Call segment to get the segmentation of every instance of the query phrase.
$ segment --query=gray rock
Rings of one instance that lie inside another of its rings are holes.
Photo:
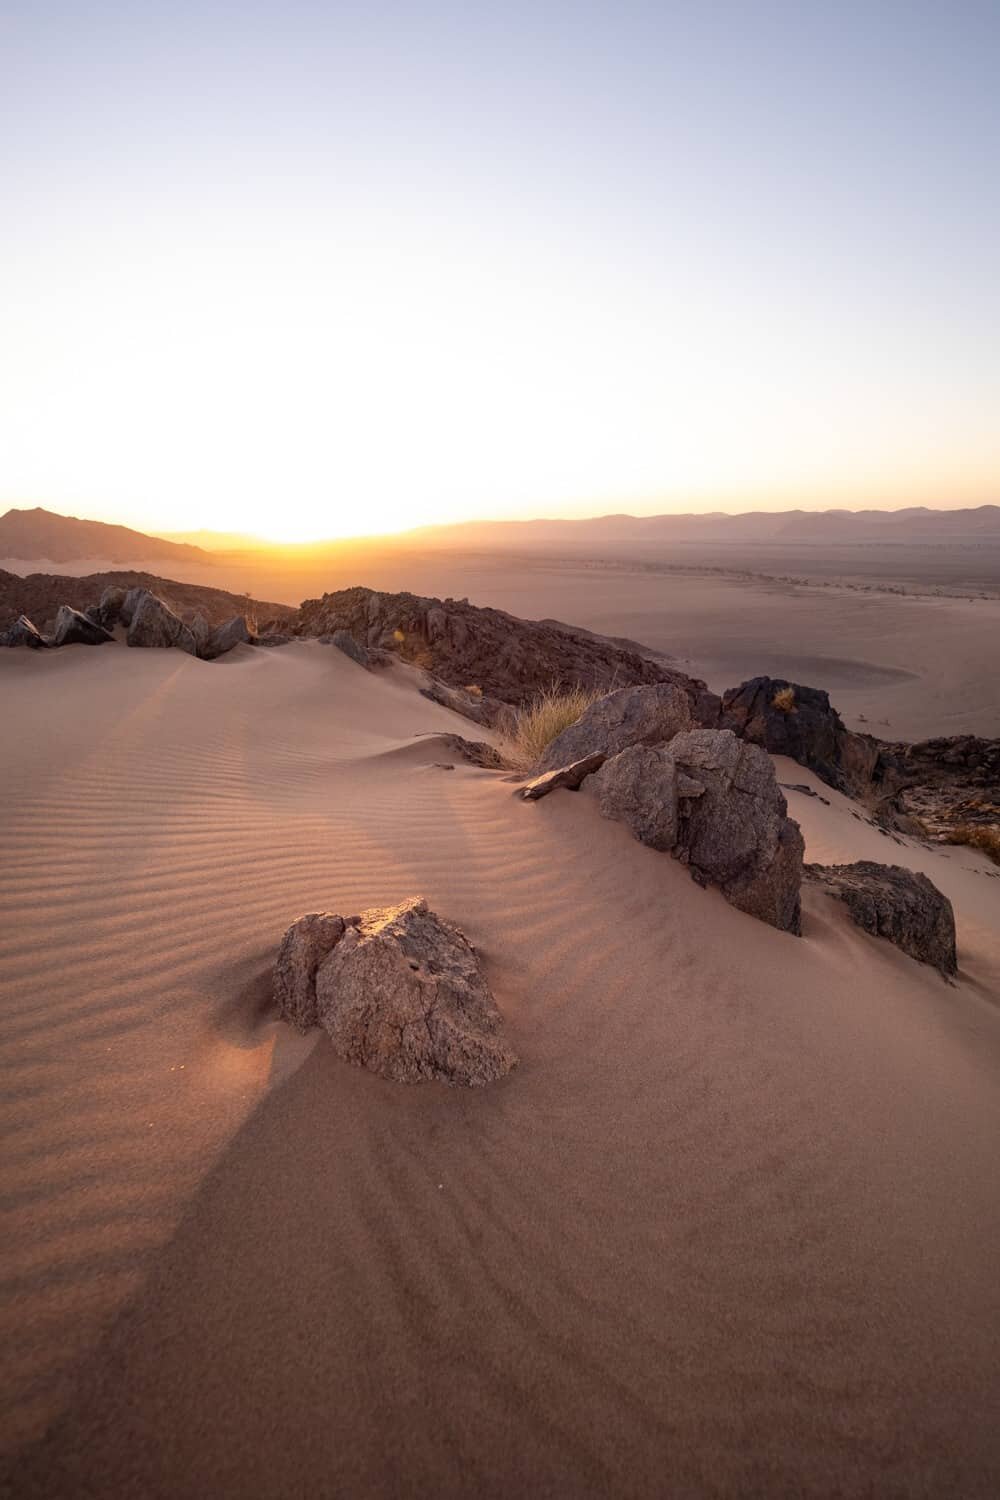
[[[633,745],[607,760],[594,778],[593,784],[603,816],[625,823],[640,841],[657,850],[670,851],[676,846],[678,835],[678,772],[676,764],[664,747]]]
[[[485,769],[498,770],[506,768],[506,764],[498,750],[486,742],[470,741],[459,735],[444,733],[433,737],[441,746],[449,748],[471,764]]]
[[[471,1086],[483,1085],[505,1075],[518,1061],[504,1035],[503,1021],[473,948],[461,932],[431,912],[423,900],[412,899],[399,906],[367,911],[345,932],[315,973],[317,1013],[341,1058],[390,1079],[406,1083],[430,1079]]]
[[[343,917],[329,913],[310,913],[301,917],[288,928],[282,941],[275,967],[273,991],[281,1018],[303,1031],[318,1023],[315,980],[318,966],[326,958],[343,936],[347,923]]]
[[[333,645],[364,669],[370,669],[371,663],[368,649],[356,641],[347,630],[340,629],[327,636],[321,637],[322,641]]]
[[[111,632],[84,614],[66,605],[62,605],[58,610],[51,642],[52,646],[61,646],[75,643],[87,645],[96,645],[106,643],[113,639]]]
[[[251,637],[244,616],[237,616],[222,624],[213,631],[199,652],[203,659],[213,660],[233,649],[237,644],[251,644]]]
[[[10,647],[23,646],[34,649],[44,648],[48,644],[30,620],[22,613],[10,628],[0,635],[0,644]]]
[[[850,864],[831,866],[812,864],[805,867],[808,878],[845,904],[852,919],[866,932],[886,939],[917,960],[934,966],[944,975],[954,975],[957,970],[955,922],[951,903],[924,874],[900,867],[859,860]]]
[[[194,638],[197,654],[202,657],[212,635],[212,627],[204,614],[199,611],[187,611],[182,618]]]
[[[778,928],[795,933],[800,932],[800,894],[804,846],[799,826],[787,816],[787,803],[777,783],[772,763],[765,750],[737,739],[729,730],[698,729],[677,734],[663,754],[700,790],[679,799],[677,848],[697,880],[718,886],[732,905]]]
[[[520,787],[517,793],[523,800],[537,800],[560,788],[577,791],[587,777],[600,770],[605,762],[605,754],[598,752],[566,766],[540,774]]]
[[[103,591],[99,603],[96,607],[96,621],[109,631],[120,622],[128,591],[124,587],[110,586]]]
[[[130,622],[126,639],[129,647],[151,647],[164,648],[175,647],[193,655],[197,654],[195,639],[191,631],[165,603],[147,590],[129,591],[122,614],[128,613]]]
[[[629,746],[663,744],[692,725],[691,704],[683,688],[669,682],[658,682],[619,689],[595,701],[576,722],[561,733],[548,746],[539,763],[538,771],[556,769],[597,753],[610,757]]]

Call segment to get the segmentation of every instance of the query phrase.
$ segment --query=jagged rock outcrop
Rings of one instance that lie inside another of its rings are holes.
[[[233,649],[238,644],[252,644],[252,637],[244,617],[236,616],[215,629],[201,647],[197,649],[197,654],[206,660],[214,660]]]
[[[503,1021],[474,949],[459,930],[429,910],[425,901],[414,898],[394,907],[374,909],[346,919],[332,914],[311,914],[292,926],[284,937],[275,974],[275,994],[282,1014],[302,1028],[318,1020],[328,1032],[338,1056],[394,1081],[413,1082],[431,1079],[470,1086],[483,1085],[505,1075],[518,1061],[504,1034]]]
[[[852,796],[863,794],[870,788],[880,749],[876,739],[847,730],[825,691],[760,675],[723,694],[720,724],[750,743],[759,745],[772,754],[787,756],[815,771],[828,784]]]
[[[22,646],[34,649],[44,648],[48,644],[34,625],[23,613],[13,623],[9,628],[0,635],[0,644],[9,647],[17,647]]]
[[[484,727],[496,729],[499,733],[510,733],[514,728],[516,711],[510,704],[471,688],[464,689],[451,687],[442,681],[425,672],[425,683],[420,689],[421,695]]]
[[[916,960],[932,965],[947,976],[957,972],[955,920],[951,903],[924,874],[893,865],[882,865],[868,860],[828,867],[812,863],[805,867],[807,878],[844,903],[852,919],[869,934],[887,939]]]
[[[630,650],[605,638],[553,622],[524,621],[499,610],[472,606],[467,600],[439,599],[404,593],[390,594],[357,586],[302,603],[296,629],[301,636],[323,636],[344,629],[361,645],[386,647],[454,688],[477,687],[485,697],[513,704],[526,703],[540,691],[554,686],[610,689],[635,683],[676,682],[694,702],[704,698],[702,716],[718,703],[702,684],[653,656]]]
[[[97,645],[107,643],[113,639],[111,632],[85,614],[63,604],[58,611],[50,644],[55,647],[72,644]]]
[[[336,647],[345,655],[367,670],[371,669],[371,660],[368,648],[360,643],[346,630],[340,629],[329,635],[320,638],[324,644],[330,644]]]
[[[966,735],[931,739],[923,742],[881,745],[874,783],[884,821],[889,818],[905,831],[921,831],[948,839],[963,831],[996,830],[1000,836],[1000,740]]]
[[[288,928],[281,943],[274,970],[273,993],[281,1018],[303,1032],[318,1023],[316,999],[316,973],[319,966],[343,936],[348,921],[358,920],[328,913],[309,913],[301,917]]]
[[[586,778],[600,770],[606,759],[604,752],[597,752],[564,766],[541,773],[519,787],[517,794],[524,800],[532,801],[537,800],[558,789],[578,790]]]
[[[538,771],[551,770],[599,753],[609,757],[630,746],[662,744],[672,739],[675,734],[693,726],[691,702],[687,693],[675,683],[661,682],[653,684],[621,688],[598,699],[586,709],[579,719],[553,739],[539,761]]]
[[[127,645],[131,647],[160,648],[176,648],[193,655],[197,654],[195,639],[190,629],[158,598],[144,589],[129,592],[122,610],[122,617],[128,620]]]

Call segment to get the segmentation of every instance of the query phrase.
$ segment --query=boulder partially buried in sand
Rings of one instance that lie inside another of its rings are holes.
[[[950,902],[924,874],[894,865],[883,865],[869,860],[831,866],[812,864],[805,866],[807,877],[845,904],[853,921],[871,935],[883,937],[917,960],[934,966],[944,975],[954,975],[957,970],[956,935],[953,909]]]
[[[292,926],[284,937],[275,975],[275,994],[282,1014],[302,1028],[317,1020],[329,1034],[339,1057],[394,1081],[415,1082],[429,1079],[476,1087],[504,1076],[518,1061],[506,1039],[502,1019],[474,949],[459,930],[430,911],[423,899],[413,898],[396,907],[378,908],[347,919],[331,914],[311,914]]]
[[[126,640],[129,647],[167,648],[175,647],[193,655],[198,654],[194,634],[163,601],[147,590],[129,591],[121,615],[129,620]]]
[[[579,760],[536,776],[519,788],[517,794],[524,800],[535,801],[558,789],[578,790],[586,778],[599,770],[607,758],[601,751]]]
[[[44,648],[48,644],[29,618],[22,613],[9,629],[0,634],[0,644],[9,647],[23,646],[34,649]]]
[[[596,700],[575,723],[564,730],[551,741],[538,764],[538,772],[556,769],[597,754],[609,757],[631,746],[663,744],[679,732],[692,727],[693,721],[689,698],[681,688],[669,681],[618,689]]]
[[[104,626],[68,605],[62,605],[58,610],[51,642],[53,646],[72,644],[94,645],[107,643],[114,638]]]
[[[717,885],[732,905],[778,928],[797,934],[800,930],[800,893],[804,845],[798,825],[790,818],[768,754],[757,747],[740,742],[730,731],[704,729],[683,731],[662,747],[632,746],[607,761],[592,781],[604,815],[625,823],[642,842],[683,859],[699,883]]]

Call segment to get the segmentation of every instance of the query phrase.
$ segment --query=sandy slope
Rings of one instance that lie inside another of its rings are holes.
[[[997,1132],[1000,1125],[1000,881],[976,855],[891,844],[799,767],[780,762],[781,780],[816,785],[830,803],[790,793],[814,858],[887,857],[928,869],[957,904],[962,975],[957,987],[857,932],[823,896],[809,896],[801,941],[754,923],[599,815],[586,793],[522,806],[500,778],[447,760],[429,733],[463,725],[416,694],[404,670],[372,678],[333,650],[310,644],[201,663],[175,653],[77,649],[0,657],[4,854],[0,875],[4,1162],[3,1429],[19,1496],[592,1495],[994,1495],[1000,1485]],[[294,1039],[270,1019],[266,973],[283,926],[306,908],[354,909],[421,892],[481,948],[523,1065],[485,1092],[394,1086],[337,1063],[321,1038]]]

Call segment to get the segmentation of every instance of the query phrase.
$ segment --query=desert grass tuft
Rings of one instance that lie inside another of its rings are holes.
[[[530,703],[517,710],[513,728],[499,748],[506,761],[517,770],[529,770],[535,765],[550,743],[564,730],[576,722],[591,704],[604,695],[602,691],[579,686],[567,689],[553,686],[538,693]]]
[[[795,695],[794,688],[789,685],[777,691],[772,700],[772,707],[786,714],[795,712]]]
[[[948,831],[945,842],[955,845],[965,845],[981,850],[995,863],[1000,865],[1000,828],[996,825],[963,824],[955,826]]]

